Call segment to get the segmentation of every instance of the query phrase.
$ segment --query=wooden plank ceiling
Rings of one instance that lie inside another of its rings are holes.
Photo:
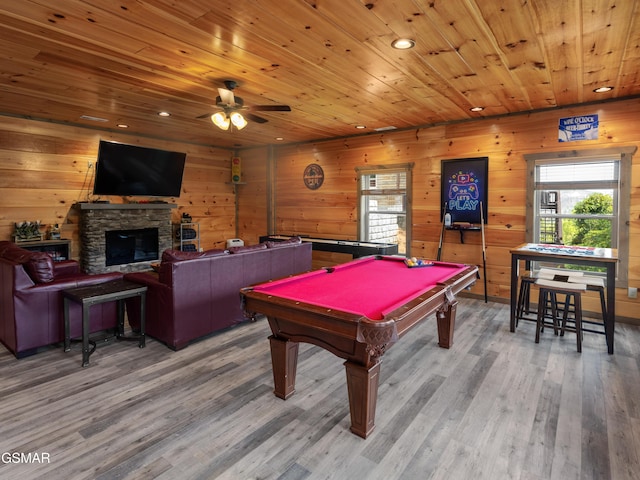
[[[387,127],[406,128],[640,95],[640,0],[368,0],[235,0],[231,2],[204,0],[14,0],[0,3],[0,114],[118,130],[117,123],[128,124],[127,133],[233,148],[277,143],[276,136],[286,143],[355,135]],[[238,82],[234,93],[248,105],[290,105],[291,112],[253,112],[269,122],[252,122],[242,131],[222,131],[200,115],[217,111],[215,98],[226,79]],[[409,51],[393,50],[390,42],[401,37],[413,38],[417,45]],[[605,84],[615,87],[610,93],[596,94],[592,90]],[[486,107],[481,113],[470,112],[473,106]],[[158,111],[170,111],[171,117],[158,117]],[[83,120],[82,115],[106,120]]]

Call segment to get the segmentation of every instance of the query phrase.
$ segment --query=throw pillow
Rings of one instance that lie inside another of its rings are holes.
[[[33,252],[25,266],[28,273],[34,282],[39,283],[47,283],[54,280],[54,267],[52,258],[46,252]]]

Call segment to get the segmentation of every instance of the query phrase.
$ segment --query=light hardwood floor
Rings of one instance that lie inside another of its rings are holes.
[[[102,345],[91,358],[91,368],[81,369],[79,347],[66,354],[58,347],[18,361],[0,346],[0,452],[49,454],[51,463],[37,464],[0,463],[0,478],[5,479],[272,479],[494,479],[638,479],[640,474],[640,328],[618,323],[616,330],[616,353],[608,356],[603,335],[586,334],[582,354],[577,354],[574,335],[558,338],[546,330],[539,345],[534,344],[534,324],[523,321],[514,334],[508,331],[508,306],[465,298],[460,302],[453,348],[446,350],[437,347],[435,318],[425,321],[391,348],[383,358],[375,431],[366,441],[350,433],[345,375],[342,361],[318,347],[301,344],[296,394],[285,402],[273,396],[267,322],[263,319],[233,328],[174,352],[152,339],[142,351],[133,342]]]

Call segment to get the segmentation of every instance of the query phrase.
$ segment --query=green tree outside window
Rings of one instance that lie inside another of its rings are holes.
[[[572,245],[578,245],[607,248],[611,247],[611,240],[612,224],[610,219],[570,219],[571,227],[565,231],[565,243]],[[594,193],[589,196],[575,205],[572,213],[579,214],[590,214],[594,215],[599,214],[613,214],[613,198],[609,195],[598,193]]]

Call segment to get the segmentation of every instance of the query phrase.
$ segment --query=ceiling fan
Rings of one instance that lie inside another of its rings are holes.
[[[226,130],[232,125],[239,130],[243,128],[247,125],[246,119],[259,123],[265,123],[269,120],[249,112],[246,110],[257,111],[292,111],[289,105],[256,105],[249,107],[244,106],[243,99],[234,95],[233,91],[237,86],[237,82],[230,80],[225,80],[224,84],[226,88],[218,88],[219,96],[216,97],[216,105],[221,111],[211,113],[207,113],[197,117],[198,119],[210,117],[213,123],[221,129]],[[244,114],[240,114],[239,110],[243,110]]]

